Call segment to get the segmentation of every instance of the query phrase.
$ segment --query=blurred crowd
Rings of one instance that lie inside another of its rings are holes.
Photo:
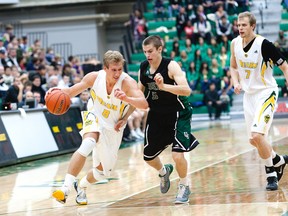
[[[0,35],[0,88],[1,110],[5,110],[16,109],[22,107],[28,108],[43,107],[45,104],[44,97],[47,90],[52,87],[67,87],[79,82],[85,74],[95,70],[101,69],[102,65],[96,58],[87,58],[81,62],[79,58],[75,56],[70,56],[66,59],[63,59],[59,54],[55,53],[53,49],[49,47],[42,47],[41,41],[37,39],[28,45],[29,38],[25,35],[17,38],[14,34],[14,29],[12,25],[8,24]],[[78,97],[78,100],[72,100],[79,103],[80,97]],[[34,99],[35,103],[30,102]]]

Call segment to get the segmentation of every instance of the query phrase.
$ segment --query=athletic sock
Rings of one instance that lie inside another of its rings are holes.
[[[187,186],[188,186],[188,180],[187,176],[184,178],[180,178],[179,184],[181,184]]]
[[[67,173],[65,176],[65,178],[62,188],[63,191],[68,195],[70,192],[74,182],[75,182],[76,178],[76,177],[72,175]]]
[[[160,176],[164,176],[167,172],[166,173],[166,168],[164,166],[159,170],[158,171]]]
[[[87,179],[87,175],[86,175],[80,180],[79,187],[82,188],[87,188],[90,184]]]

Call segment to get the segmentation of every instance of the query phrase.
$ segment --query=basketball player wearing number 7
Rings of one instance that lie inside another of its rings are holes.
[[[239,94],[243,88],[245,93],[243,99],[244,114],[249,136],[250,143],[257,148],[259,156],[264,161],[267,181],[266,190],[278,190],[278,182],[281,178],[283,174],[283,170],[288,161],[288,155],[278,155],[273,149],[266,138],[272,121],[278,96],[278,87],[275,79],[273,76],[273,66],[276,65],[282,70],[287,82],[288,80],[288,65],[284,58],[277,50],[273,44],[266,39],[254,33],[256,22],[255,16],[249,12],[243,12],[238,15],[238,24],[239,36],[232,41],[231,46],[231,53],[230,66],[235,93]]]
[[[148,104],[141,90],[138,89],[136,81],[127,74],[123,72],[124,59],[120,52],[116,51],[107,51],[104,55],[103,61],[104,69],[97,72],[91,72],[84,76],[80,83],[76,84],[69,88],[62,89],[63,92],[67,93],[70,97],[74,97],[86,89],[91,89],[90,91],[93,104],[88,104],[88,112],[82,113],[83,123],[83,129],[81,133],[83,137],[81,145],[77,151],[73,155],[70,162],[63,186],[53,192],[52,196],[61,203],[65,203],[73,185],[77,192],[76,202],[81,205],[87,205],[86,191],[87,186],[98,181],[108,177],[113,170],[116,162],[118,150],[122,140],[123,131],[129,115],[128,110],[130,105],[140,109],[148,109]],[[93,168],[89,170],[86,176],[82,178],[80,182],[76,182],[76,177],[83,167],[87,157],[93,150]],[[52,91],[51,89],[47,94]]]

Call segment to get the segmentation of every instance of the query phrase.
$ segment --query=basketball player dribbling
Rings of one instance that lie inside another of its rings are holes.
[[[266,190],[278,190],[278,182],[281,178],[283,174],[283,170],[288,162],[288,155],[283,156],[276,153],[267,139],[268,132],[271,125],[278,96],[278,87],[275,79],[273,76],[273,65],[277,65],[282,71],[288,82],[288,65],[284,58],[277,50],[273,44],[261,36],[254,33],[256,25],[256,18],[251,12],[243,12],[238,15],[238,24],[239,36],[232,40],[231,47],[231,54],[230,65],[235,93],[239,94],[241,90],[244,90],[243,104],[245,120],[247,127],[250,144],[257,148],[259,156],[264,161],[267,181]]]
[[[65,203],[73,185],[77,192],[76,202],[81,205],[87,205],[86,189],[89,185],[108,177],[113,170],[117,159],[117,155],[122,139],[123,131],[130,113],[130,105],[140,109],[148,109],[148,104],[141,90],[138,89],[137,82],[127,74],[122,72],[125,61],[121,53],[117,51],[107,51],[104,55],[103,61],[104,69],[96,72],[91,72],[84,76],[80,83],[75,84],[71,87],[62,89],[63,92],[67,93],[70,97],[74,97],[87,89],[90,89],[91,98],[89,103],[87,112],[82,113],[83,123],[83,130],[81,131],[82,139],[81,145],[71,158],[63,186],[52,193],[52,197],[61,203]],[[76,177],[82,169],[85,163],[87,157],[92,151],[93,167],[81,180],[78,184]]]

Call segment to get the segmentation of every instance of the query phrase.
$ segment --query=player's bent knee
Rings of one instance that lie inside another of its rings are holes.
[[[105,177],[103,173],[104,172],[102,172],[99,170],[95,168],[93,168],[92,171],[93,171],[93,175],[94,179],[98,181],[106,179],[105,178]]]
[[[175,163],[180,162],[184,160],[185,160],[184,153],[182,152],[172,152],[172,157],[175,162]]]
[[[96,145],[96,141],[95,139],[91,137],[88,137],[84,139],[83,140],[80,147],[78,148],[77,152],[83,156],[86,157],[91,153],[93,149]]]

